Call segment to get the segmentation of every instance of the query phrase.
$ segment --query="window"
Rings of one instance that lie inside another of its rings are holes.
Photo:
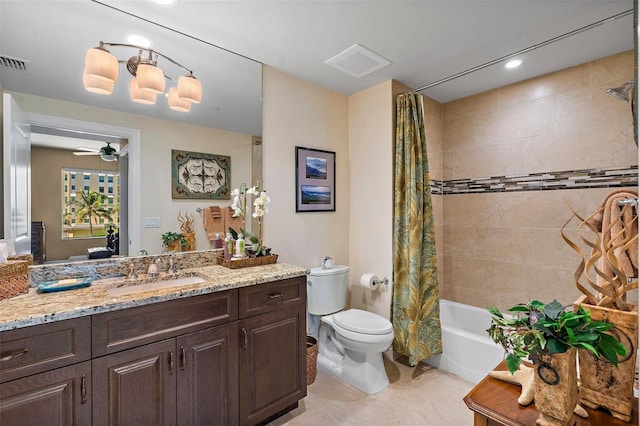
[[[116,233],[119,225],[119,215],[118,211],[119,197],[119,188],[113,188],[113,181],[119,179],[118,173],[106,173],[102,171],[70,169],[64,168],[62,172],[63,176],[61,188],[62,192],[61,200],[63,205],[62,226],[62,239],[95,238],[104,239],[108,226],[115,225]],[[78,189],[76,191],[76,177],[80,178]],[[107,190],[108,196],[105,192],[105,185]],[[105,184],[106,180],[110,184]]]

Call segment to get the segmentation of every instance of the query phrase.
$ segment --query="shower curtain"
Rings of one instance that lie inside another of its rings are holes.
[[[394,335],[393,347],[395,351],[408,357],[410,365],[417,365],[421,360],[442,353],[441,332],[439,314],[439,296],[434,228],[423,114],[421,99],[419,94],[410,93],[397,96],[397,116],[395,150],[395,159],[393,257],[393,291],[391,313]]]

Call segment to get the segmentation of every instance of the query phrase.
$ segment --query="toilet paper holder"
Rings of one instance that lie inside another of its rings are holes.
[[[389,279],[385,277],[384,277],[381,279],[375,280],[374,282],[378,284],[383,284],[388,286],[389,282]]]

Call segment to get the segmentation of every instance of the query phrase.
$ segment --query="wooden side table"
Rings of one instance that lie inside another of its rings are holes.
[[[513,426],[535,426],[538,413],[533,402],[527,406],[520,406],[517,401],[521,391],[520,386],[512,384],[487,376],[479,383],[465,396],[464,401],[469,409],[474,411],[474,426],[496,426],[500,425]],[[606,410],[594,410],[584,407],[590,416],[585,419],[574,414],[577,426],[629,426],[638,425],[638,402],[636,398],[631,422],[627,423],[613,417]],[[506,364],[503,360],[494,370],[507,370]]]

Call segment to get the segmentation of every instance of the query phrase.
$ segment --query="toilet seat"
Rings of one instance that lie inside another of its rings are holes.
[[[349,310],[338,312],[333,315],[333,320],[336,325],[348,331],[370,335],[382,335],[387,334],[393,331],[392,324],[386,319],[377,314],[359,309],[349,309]]]

